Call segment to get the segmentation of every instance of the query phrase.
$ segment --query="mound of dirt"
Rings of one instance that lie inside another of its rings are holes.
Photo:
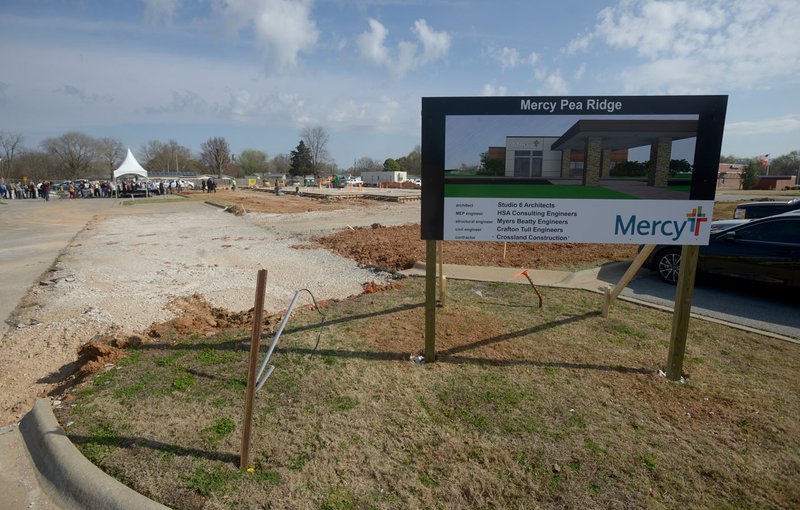
[[[76,378],[80,380],[91,374],[96,373],[103,369],[106,365],[112,363],[124,355],[124,350],[120,348],[114,347],[102,341],[93,341],[82,345],[78,351],[78,358],[77,362],[78,368]]]
[[[443,257],[445,263],[483,266],[522,267],[534,269],[558,269],[631,259],[637,255],[637,245],[556,243],[515,243],[446,241],[443,245]],[[388,227],[374,224],[368,227],[360,227],[344,230],[333,235],[314,238],[314,242],[342,256],[354,259],[361,264],[396,270],[409,269],[417,261],[425,260],[425,241],[420,239],[420,224],[412,224]]]

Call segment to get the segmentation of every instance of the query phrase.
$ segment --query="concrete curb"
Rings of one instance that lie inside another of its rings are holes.
[[[119,482],[105,473],[86,459],[71,442],[57,422],[47,399],[39,399],[29,413],[24,416],[20,423],[19,428],[34,464],[42,488],[53,501],[64,509],[139,509],[152,510],[168,508],[145,497]]]

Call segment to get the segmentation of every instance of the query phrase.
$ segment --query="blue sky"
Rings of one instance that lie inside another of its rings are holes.
[[[420,142],[420,100],[421,96],[727,94],[730,98],[722,153],[742,156],[777,155],[800,149],[800,3],[795,0],[591,1],[530,2],[410,1],[162,0],[4,1],[0,7],[0,47],[4,48],[0,76],[0,130],[24,135],[24,145],[35,148],[44,139],[75,129],[94,136],[113,136],[136,151],[150,139],[174,139],[197,153],[202,142],[213,136],[225,136],[235,153],[251,147],[273,155],[292,151],[304,126],[322,126],[330,133],[328,151],[343,169],[364,155],[378,160],[405,155]]]

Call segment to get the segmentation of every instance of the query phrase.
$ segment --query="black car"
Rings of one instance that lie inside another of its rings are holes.
[[[734,219],[753,219],[762,218],[787,212],[796,210],[800,210],[800,198],[786,202],[776,201],[753,202],[741,204],[736,207],[734,211]]]
[[[794,287],[800,287],[800,210],[755,220],[710,234],[709,245],[700,247],[698,263],[698,271],[702,273],[784,285]],[[673,284],[677,283],[681,254],[681,246],[658,246],[650,256],[645,266],[655,270],[663,281]]]

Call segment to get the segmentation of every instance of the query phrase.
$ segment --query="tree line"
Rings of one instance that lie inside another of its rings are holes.
[[[389,158],[382,163],[367,157],[356,159],[352,167],[341,169],[333,161],[327,149],[329,134],[323,127],[307,127],[301,131],[298,146],[289,154],[280,153],[270,157],[265,151],[247,148],[237,155],[232,152],[225,137],[212,137],[202,143],[198,154],[172,139],[165,142],[153,139],[143,144],[134,154],[141,165],[149,171],[170,172],[190,172],[238,177],[249,175],[282,174],[322,176],[345,173],[358,175],[363,171],[400,169],[418,176],[421,172],[420,151],[418,146],[407,155],[396,159]],[[25,147],[22,133],[0,132],[0,177],[10,180],[40,180],[110,179],[127,154],[127,148],[119,139],[108,137],[95,138],[78,131],[72,131],[42,141],[37,148]]]

